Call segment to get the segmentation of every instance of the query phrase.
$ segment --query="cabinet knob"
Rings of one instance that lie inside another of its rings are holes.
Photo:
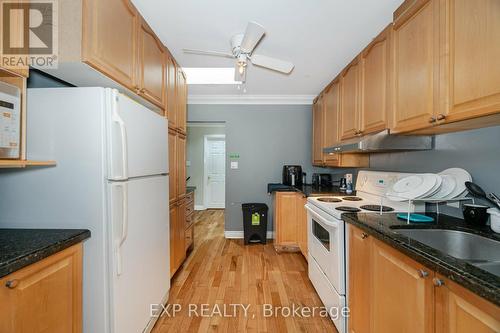
[[[437,287],[443,286],[445,283],[442,279],[434,278],[433,280],[433,284]]]
[[[17,287],[19,283],[19,280],[15,279],[14,280],[10,280],[6,282],[5,286],[10,289],[13,289]]]
[[[439,114],[436,119],[438,120],[436,121],[440,121],[445,119],[447,117],[443,114]]]
[[[434,117],[430,117],[429,119],[429,123],[433,123],[436,122],[436,118]]]
[[[143,88],[141,90],[140,88],[140,93],[145,93],[146,90]]]
[[[418,269],[418,274],[421,278],[425,278],[429,276],[429,273],[427,271],[420,269],[419,271]]]
[[[368,234],[364,233],[362,233],[361,236],[362,239],[364,239],[368,238]]]

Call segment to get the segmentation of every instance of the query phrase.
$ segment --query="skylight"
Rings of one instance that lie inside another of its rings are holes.
[[[184,72],[186,73],[188,85],[207,84],[241,84],[241,82],[235,81],[234,78],[235,77],[234,68],[183,68]]]

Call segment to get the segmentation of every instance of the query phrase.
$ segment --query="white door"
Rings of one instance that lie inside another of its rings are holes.
[[[205,138],[205,191],[204,189],[205,197],[205,208],[225,208],[225,135],[207,135]]]
[[[112,333],[135,333],[142,332],[151,320],[150,311],[151,304],[158,304],[165,300],[170,287],[169,240],[169,221],[168,176],[141,177],[128,181],[109,183],[108,190],[111,218],[111,231],[109,239],[112,247],[110,259],[111,288],[112,302]]]

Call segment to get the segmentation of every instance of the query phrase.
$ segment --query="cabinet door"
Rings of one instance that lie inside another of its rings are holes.
[[[323,144],[324,133],[323,102],[323,98],[321,94],[314,104],[312,109],[313,115],[313,136],[312,141],[313,161],[313,165],[319,166],[323,165],[323,150],[322,152]]]
[[[177,134],[175,130],[169,128],[168,132],[169,162],[169,197],[171,203],[177,200],[178,197],[177,188],[178,166],[177,161]]]
[[[164,109],[165,83],[166,74],[165,67],[165,58],[163,48],[163,46],[154,33],[149,27],[145,21],[141,20],[139,32],[139,68],[140,90],[140,94],[147,99],[161,108]]]
[[[490,303],[453,282],[443,277],[438,275],[440,286],[436,286],[435,290],[436,300],[436,333],[467,333],[471,332],[478,333],[489,333],[500,332],[500,307]]]
[[[432,281],[434,273],[385,244],[373,238],[372,255],[372,273],[371,286],[372,294],[370,303],[374,305],[371,310],[372,333],[379,333],[396,332],[415,333],[434,332],[433,314],[434,310],[434,289]]]
[[[392,130],[396,132],[402,132],[425,128],[434,125],[434,115],[438,100],[439,64],[439,0],[429,0],[427,1],[407,1],[395,13],[393,41],[394,71],[394,122]]]
[[[370,307],[372,301],[370,297],[371,265],[371,251],[372,237],[370,237],[363,231],[349,224],[349,305],[350,309],[349,332],[354,333],[366,333],[370,332],[370,322],[371,324]]]
[[[186,80],[184,74],[180,68],[178,68],[177,79],[177,108],[178,106],[177,115],[177,126],[182,132],[186,133],[186,129],[187,107],[186,109],[187,102],[186,97],[187,99],[187,89]]]
[[[177,138],[177,182],[178,180],[177,187],[177,193],[178,197],[183,197],[186,193],[186,137],[180,133]]]
[[[371,42],[369,46],[362,52],[361,59],[361,109],[360,113],[361,117],[361,130],[362,134],[366,134],[380,131],[388,128],[387,117],[391,105],[390,98],[391,87],[390,82],[390,65],[391,43],[392,23]]]
[[[83,34],[82,49],[83,61],[129,89],[135,89],[138,59],[137,35],[138,19],[138,13],[129,0],[86,0],[85,2],[83,17]]]
[[[183,199],[181,199],[178,208],[177,222],[176,229],[176,244],[175,246],[177,262],[177,268],[181,266],[184,261],[186,257],[186,245],[185,247],[186,241],[186,201]]]
[[[306,210],[304,206],[307,202],[307,199],[302,195],[297,193],[296,198],[296,212],[297,224],[298,240],[299,247],[301,252],[307,260],[308,252],[308,244],[307,215]]]
[[[169,122],[169,126],[174,128],[177,127],[177,107],[176,90],[177,84],[176,80],[177,74],[177,70],[173,60],[170,56],[167,56],[166,63],[167,74],[166,97],[167,101],[166,102],[167,108],[166,112]]]
[[[16,56],[16,54],[20,56],[26,55],[24,48],[26,45],[24,42],[24,11],[11,11],[9,14],[10,21],[8,34],[10,39],[9,38],[9,43],[12,48],[20,48],[17,50],[12,50],[5,54],[6,61],[11,56]],[[24,77],[29,77],[29,66],[19,66],[17,59],[14,59],[13,64],[16,67],[12,67],[3,65],[4,61],[3,57],[4,53],[0,53],[0,68],[3,68],[12,73],[20,75]],[[19,4],[23,2],[20,0],[16,0],[14,1],[10,1],[7,3],[14,4]],[[3,43],[7,43],[6,39]],[[5,52],[5,48],[2,50]]]
[[[341,75],[340,84],[341,103],[340,114],[340,139],[343,140],[355,137],[359,131],[360,95],[360,69],[359,58],[356,58],[344,71]]]
[[[20,333],[43,332],[64,333],[71,332],[76,333],[82,331],[82,245],[78,244],[59,253],[49,257],[0,279],[0,332],[15,332]]]
[[[441,12],[446,12],[446,20],[441,20],[441,29],[447,41],[441,43],[443,58],[442,68],[441,97],[442,105],[437,117],[447,122],[455,121],[500,112],[500,0],[482,0],[478,1],[458,0],[447,0],[442,2]]]
[[[297,212],[296,208],[297,202],[297,193],[293,192],[276,192],[275,197],[275,213],[274,215],[275,219],[276,245],[281,246],[298,246],[297,227]]]
[[[339,142],[339,137],[338,133],[339,125],[340,93],[339,95],[340,86],[339,81],[335,80],[325,92],[324,97],[324,141],[323,146],[324,148],[332,146]],[[339,162],[339,154],[324,154],[325,165],[337,166]]]
[[[178,224],[177,220],[178,210],[178,204],[173,202],[170,206],[170,212],[169,210],[170,218],[170,231],[169,229],[170,235],[170,272],[171,278],[177,270],[178,266],[178,257],[176,248],[177,244],[178,232]]]

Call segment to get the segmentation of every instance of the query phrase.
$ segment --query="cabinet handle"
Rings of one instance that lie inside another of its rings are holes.
[[[5,286],[10,289],[13,289],[17,287],[19,283],[19,280],[15,279],[14,280],[10,280],[6,282]]]
[[[145,93],[146,90],[143,88],[141,90],[140,88],[140,93]]]
[[[430,117],[429,119],[429,123],[433,123],[436,122],[436,118],[434,117]]]
[[[444,285],[445,283],[442,279],[434,278],[433,281],[434,286],[439,287]]]
[[[443,114],[439,114],[436,119],[438,120],[436,121],[440,121],[445,119],[447,117]]]
[[[362,239],[364,239],[368,238],[369,235],[365,233],[362,233],[361,236]]]
[[[421,278],[425,278],[429,276],[429,273],[427,271],[420,269],[419,271],[418,269],[418,274]]]

